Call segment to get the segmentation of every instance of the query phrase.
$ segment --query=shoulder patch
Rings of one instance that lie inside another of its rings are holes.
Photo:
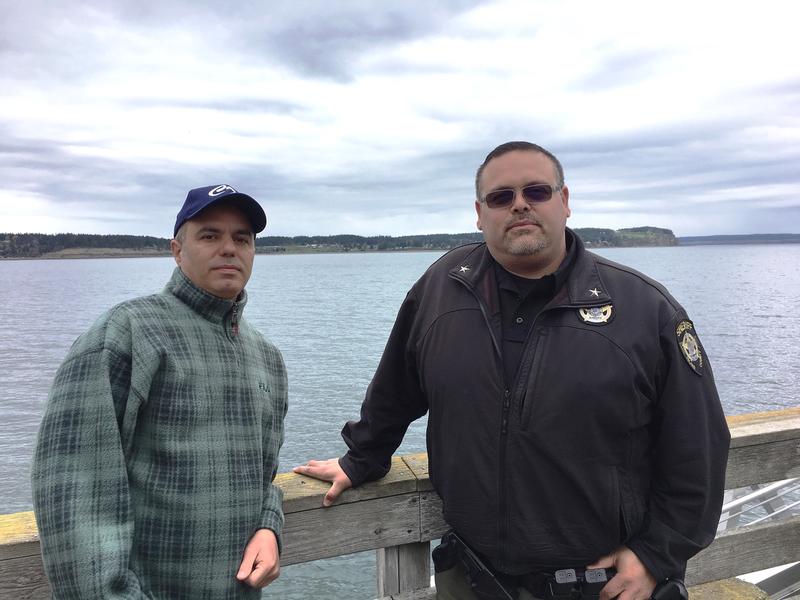
[[[702,376],[704,373],[704,362],[703,349],[695,331],[692,322],[687,320],[683,320],[677,326],[676,331],[677,343],[685,359],[694,372]]]

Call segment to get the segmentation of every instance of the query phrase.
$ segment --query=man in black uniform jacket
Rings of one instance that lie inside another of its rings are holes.
[[[384,476],[410,422],[428,413],[427,443],[431,481],[442,500],[445,520],[500,579],[524,586],[558,570],[609,567],[617,571],[601,591],[600,599],[639,600],[649,598],[657,582],[682,577],[688,559],[713,541],[721,508],[729,435],[708,359],[687,313],[661,285],[634,270],[588,252],[566,224],[570,211],[562,166],[550,152],[529,142],[509,142],[494,149],[477,171],[475,209],[486,242],[458,247],[436,261],[408,292],[362,406],[360,420],[345,424],[342,434],[350,450],[340,459],[310,461],[294,471],[333,482],[323,504],[330,505],[344,489]],[[436,575],[439,598],[475,598],[458,567]],[[520,597],[536,597],[538,587]]]

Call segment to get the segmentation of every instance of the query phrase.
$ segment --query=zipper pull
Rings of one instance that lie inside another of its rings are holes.
[[[239,332],[238,313],[238,302],[234,302],[233,309],[231,325],[232,331],[232,336],[234,337],[238,336]]]
[[[501,432],[504,436],[508,431],[508,416],[510,405],[510,397],[511,395],[510,390],[506,389],[504,392],[503,409],[502,413]]]

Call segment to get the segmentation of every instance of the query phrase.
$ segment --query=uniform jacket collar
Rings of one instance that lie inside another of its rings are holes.
[[[571,229],[567,228],[566,233],[573,241],[575,252],[574,261],[566,280],[559,288],[549,306],[597,306],[611,303],[612,299],[603,282],[597,267],[598,257],[586,250],[582,241]],[[450,269],[451,276],[462,281],[475,290],[485,299],[492,298],[496,295],[491,289],[496,286],[493,266],[495,262],[484,242],[466,254],[456,266]]]

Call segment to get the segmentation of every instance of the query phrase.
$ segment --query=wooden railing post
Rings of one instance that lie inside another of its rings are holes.
[[[430,587],[430,542],[419,542],[377,549],[377,586],[378,598],[413,590]]]

